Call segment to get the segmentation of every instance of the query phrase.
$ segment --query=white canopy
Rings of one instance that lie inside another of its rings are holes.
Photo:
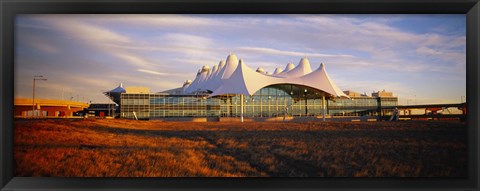
[[[103,92],[103,94],[113,101],[118,104],[120,104],[120,97],[121,93],[125,93],[126,91],[126,90],[123,85],[123,83],[120,83],[119,86],[109,91]]]
[[[201,75],[201,70],[199,70],[196,75],[196,77],[193,81],[185,90],[187,92],[193,92],[198,90],[197,87],[199,84],[199,82],[201,77],[200,73]]]
[[[209,68],[204,66],[195,79],[185,90],[186,93],[193,93],[199,91],[211,91],[210,96],[229,94],[235,94],[252,95],[260,89],[271,85],[280,84],[294,84],[306,86],[319,90],[336,97],[349,97],[341,91],[327,74],[324,63],[322,63],[319,68],[312,72],[308,58],[302,58],[297,66],[293,68],[293,64],[288,64],[283,73],[278,67],[272,75],[266,75],[250,68],[244,64],[243,60],[238,61],[237,57],[233,54],[229,54],[224,65],[222,61],[218,64],[218,68],[210,71]]]
[[[114,93],[125,93],[126,91],[123,85],[123,83],[120,83],[119,86],[107,92]]]
[[[293,65],[294,64],[289,63],[287,66],[286,71],[278,74],[276,74],[276,76],[285,77],[297,77],[305,75],[311,72],[312,72],[312,70],[309,61],[306,57],[305,57],[301,59],[299,63],[295,68],[291,69]]]
[[[284,72],[288,72],[295,68],[294,64],[290,63],[288,63],[283,71]]]
[[[276,68],[274,72],[274,74],[278,74],[284,71],[282,70],[284,69],[278,68]]]
[[[218,65],[217,69],[216,70],[214,66],[214,71],[213,71],[204,88],[207,90],[211,91],[211,90],[216,88],[220,85],[221,79],[222,74],[220,73],[224,67],[225,65],[225,61],[223,60],[221,60]]]

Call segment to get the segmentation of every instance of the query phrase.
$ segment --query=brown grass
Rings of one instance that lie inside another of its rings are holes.
[[[14,142],[15,176],[97,177],[189,177],[193,176],[222,177],[262,177],[266,176],[323,177],[465,177],[467,172],[466,125],[461,122],[435,122],[429,121],[417,122],[327,122],[293,123],[271,122],[251,122],[247,123],[217,122],[200,123],[120,120],[91,120],[51,119],[49,120],[16,120]]]

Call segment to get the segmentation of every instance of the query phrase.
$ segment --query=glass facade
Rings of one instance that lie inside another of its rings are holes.
[[[176,117],[207,117],[211,116],[226,117],[239,117],[241,110],[240,95],[227,95],[212,97],[208,98],[208,95],[176,95],[154,94],[131,94],[123,93],[121,96],[121,118],[135,118],[142,119]],[[258,91],[253,96],[244,96],[244,117],[271,117],[282,116],[286,113],[290,116],[322,116],[323,97],[325,93],[305,86],[286,84],[266,87]],[[391,109],[389,110],[381,110],[379,106],[396,106],[398,102],[397,97],[378,98],[377,97],[355,97],[351,99],[345,98],[325,99],[325,111],[327,115],[336,116],[362,116],[367,115],[376,116],[381,111],[384,115],[389,113]]]
[[[150,98],[151,94],[130,94],[122,93],[120,102],[121,104],[121,117],[124,118],[130,118],[132,119],[136,117],[136,118],[141,119],[149,119],[150,117]]]

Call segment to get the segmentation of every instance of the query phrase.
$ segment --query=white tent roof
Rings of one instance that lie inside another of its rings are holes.
[[[267,86],[278,84],[295,84],[302,85],[317,89],[336,97],[349,97],[340,90],[328,75],[325,69],[325,65],[322,63],[319,68],[312,72],[308,58],[302,58],[297,66],[293,68],[290,63],[286,68],[283,73],[278,67],[275,71],[276,74],[270,75],[266,75],[253,70],[243,63],[243,60],[238,61],[237,57],[233,54],[230,54],[227,58],[226,63],[222,67],[222,61],[220,62],[216,71],[211,71],[203,67],[201,71],[194,80],[185,90],[186,93],[193,93],[197,91],[212,91],[211,96],[230,94],[237,94],[252,95],[258,90]]]
[[[200,69],[197,73],[196,77],[193,81],[185,90],[187,92],[192,92],[197,91],[197,87],[199,83],[201,71]]]
[[[278,74],[284,71],[283,70],[282,68],[276,68],[274,72],[274,74]]]
[[[238,65],[238,60],[236,56],[237,55],[231,54],[227,57],[226,62],[226,63],[223,69],[220,73],[222,74],[222,79],[226,79],[230,78],[230,77],[233,73],[237,67]]]
[[[290,63],[288,63],[283,71],[285,73],[290,71],[295,68],[294,64]]]
[[[125,93],[126,91],[126,90],[123,85],[123,83],[120,83],[119,86],[109,91],[103,92],[103,94],[110,98],[113,101],[118,104],[120,104],[120,97],[121,93]]]
[[[211,74],[209,76],[208,80],[214,77],[218,70],[218,65],[214,65],[213,69],[211,70]]]
[[[290,63],[287,66],[287,67],[286,71],[276,75],[276,76],[285,77],[297,77],[305,75],[312,72],[312,70],[309,61],[306,57],[305,57],[301,59],[299,63],[295,68],[291,69],[290,68],[294,65]]]
[[[196,88],[201,90],[205,89],[205,86],[210,73],[210,68],[206,65],[204,66],[203,66],[198,83]]]
[[[226,64],[224,60],[221,60],[218,65],[218,68],[216,72],[212,73],[212,74],[208,81],[207,81],[205,86],[204,89],[207,90],[211,91],[215,89],[221,84],[221,80],[224,72],[225,72],[225,68],[224,70]]]
[[[251,95],[263,87],[271,81],[270,77],[259,73],[253,70],[244,64],[242,59],[237,68],[234,72],[229,79],[228,79],[218,88],[209,96],[228,94],[238,94]]]
[[[257,72],[263,74],[265,73],[265,71],[262,67],[258,67],[256,71]]]
[[[126,91],[123,85],[123,83],[120,83],[119,86],[107,92],[114,93],[125,93]]]
[[[348,97],[343,91],[339,89],[333,81],[328,75],[326,71],[325,66],[322,62],[320,66],[317,70],[299,78],[295,81],[299,83],[299,84],[303,84],[308,86],[313,87],[338,97]]]

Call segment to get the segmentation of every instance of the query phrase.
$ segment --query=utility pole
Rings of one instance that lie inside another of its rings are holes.
[[[46,81],[48,80],[45,77],[44,79],[42,75],[36,75],[38,76],[34,76],[33,81],[32,101],[32,116],[35,116],[35,83],[37,80]]]
[[[113,108],[111,108],[111,97],[110,92],[111,94],[110,90],[100,90],[104,93],[103,94],[107,96],[108,94],[108,100],[107,98],[108,102],[107,106],[108,110],[108,111],[107,115],[110,116],[111,116],[111,110],[112,112]]]
[[[107,100],[109,100],[108,105],[108,115],[110,118],[111,114],[111,100],[110,91],[108,91],[108,95],[109,99]]]
[[[353,99],[352,99],[354,102],[354,116],[357,116],[357,100]]]
[[[325,121],[326,121],[325,116],[325,96],[322,96],[322,120]]]
[[[307,89],[304,90],[305,100],[305,116],[309,115],[308,114],[307,98]]]
[[[240,103],[241,101],[240,105],[241,103],[240,108],[240,121],[242,122],[244,121],[243,117],[244,119],[244,110],[243,106],[244,108],[244,102],[243,104],[244,100],[244,95],[242,94],[240,94]]]

